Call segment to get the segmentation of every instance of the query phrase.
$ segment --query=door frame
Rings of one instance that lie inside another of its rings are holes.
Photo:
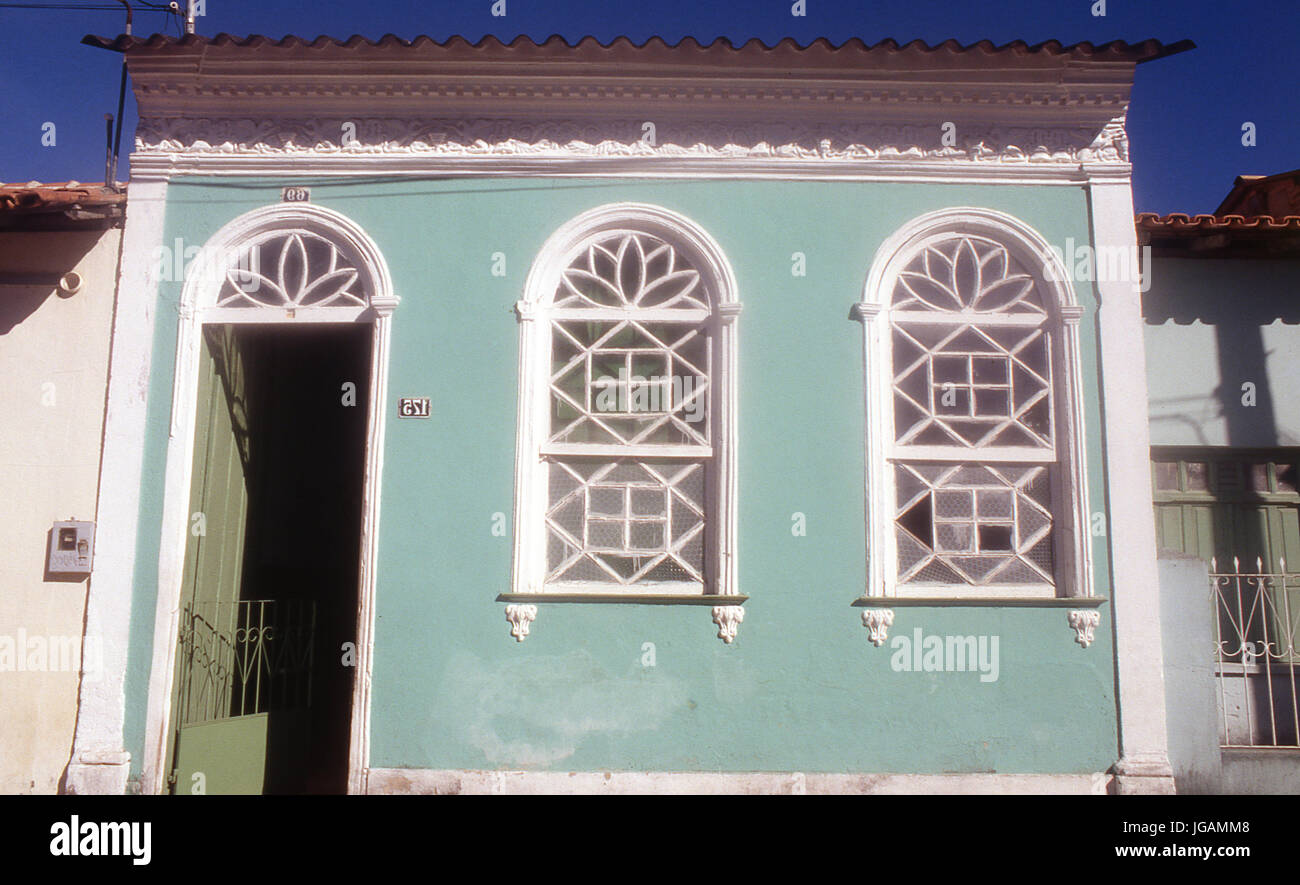
[[[168,752],[185,555],[190,525],[189,509],[196,430],[196,412],[203,326],[209,324],[305,324],[364,323],[372,326],[367,425],[364,462],[355,668],[349,736],[347,792],[364,793],[370,740],[370,691],[373,655],[379,517],[392,312],[398,303],[383,254],[360,226],[339,212],[309,203],[280,203],[252,210],[230,221],[204,244],[193,265],[199,273],[187,273],[180,302],[166,466],[153,646],[141,778],[142,793],[166,793]],[[257,235],[284,228],[305,228],[332,238],[355,255],[370,294],[366,307],[315,307],[288,311],[275,307],[218,308],[214,305],[223,274],[202,271],[224,268],[242,245]]]

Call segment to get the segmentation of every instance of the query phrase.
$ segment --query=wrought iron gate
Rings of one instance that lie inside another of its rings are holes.
[[[1220,572],[1212,559],[1210,580],[1216,614],[1216,672],[1218,677],[1221,737],[1223,747],[1300,747],[1300,651],[1297,647],[1297,620],[1300,616],[1300,574],[1287,573],[1285,559],[1281,559],[1279,572],[1264,572],[1262,560],[1256,560],[1256,572],[1242,571],[1240,562],[1234,557],[1232,572]]]

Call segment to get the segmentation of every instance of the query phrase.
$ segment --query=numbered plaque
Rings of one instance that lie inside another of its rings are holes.
[[[401,397],[398,403],[398,416],[402,418],[430,418],[430,397]]]

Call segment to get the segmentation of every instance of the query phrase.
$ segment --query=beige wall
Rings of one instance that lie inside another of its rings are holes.
[[[79,272],[85,281],[79,293],[63,298],[52,288],[0,285],[0,793],[55,793],[69,758],[76,719],[80,656],[87,581],[45,581],[47,536],[55,520],[94,520],[113,306],[121,230],[100,231],[0,232],[0,274]],[[42,642],[52,650],[43,672],[25,668]],[[93,639],[86,646],[86,665],[94,666],[96,645]],[[54,652],[60,643],[75,651],[68,660]]]

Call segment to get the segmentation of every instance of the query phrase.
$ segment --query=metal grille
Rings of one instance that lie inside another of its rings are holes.
[[[189,725],[272,711],[305,708],[311,705],[316,610],[315,601],[243,600],[238,602],[188,603],[182,613],[179,650],[181,694],[179,701],[180,725]]]
[[[1215,661],[1218,678],[1221,721],[1221,742],[1224,747],[1300,747],[1300,695],[1297,691],[1300,659],[1295,642],[1300,619],[1300,574],[1287,572],[1285,558],[1279,562],[1280,572],[1264,573],[1261,560],[1256,559],[1256,572],[1242,571],[1240,561],[1234,557],[1232,572],[1219,572],[1217,560],[1211,560],[1210,587],[1216,613]]]

